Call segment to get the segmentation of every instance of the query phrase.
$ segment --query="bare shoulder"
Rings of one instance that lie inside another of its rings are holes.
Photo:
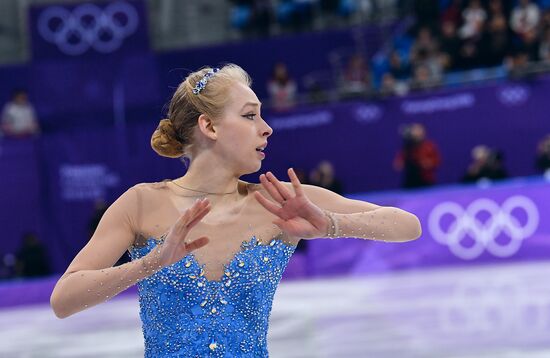
[[[135,190],[139,196],[142,196],[150,194],[156,194],[160,192],[167,192],[170,190],[168,186],[169,180],[165,180],[160,182],[147,182],[137,183],[128,190]]]
[[[144,190],[155,190],[167,188],[167,183],[171,181],[167,179],[160,182],[146,182],[138,183],[133,186],[133,188]]]

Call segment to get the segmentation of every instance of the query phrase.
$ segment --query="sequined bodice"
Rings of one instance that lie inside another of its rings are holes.
[[[192,253],[176,263],[159,271],[138,284],[141,317],[145,342],[145,357],[267,357],[267,338],[268,322],[274,294],[283,272],[296,246],[285,243],[279,239],[273,239],[267,244],[261,243],[254,235],[250,240],[242,243],[241,249],[224,268],[224,274],[219,281],[208,280],[204,274],[205,265],[200,265]],[[150,238],[144,247],[132,247],[129,252],[132,260],[142,257],[152,250],[158,243],[158,239]]]

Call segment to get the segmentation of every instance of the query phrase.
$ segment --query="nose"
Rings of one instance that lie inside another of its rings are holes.
[[[265,124],[265,128],[263,129],[262,136],[264,136],[268,137],[273,133],[273,129],[267,124],[263,118],[262,119],[263,123]]]

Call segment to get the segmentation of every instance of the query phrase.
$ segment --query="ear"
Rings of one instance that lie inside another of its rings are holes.
[[[209,116],[205,114],[201,114],[198,118],[198,125],[201,132],[206,136],[211,139],[216,140],[217,138],[217,134],[212,120]]]

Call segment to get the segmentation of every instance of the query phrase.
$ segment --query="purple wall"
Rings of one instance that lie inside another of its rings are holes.
[[[23,231],[34,230],[48,243],[57,270],[63,270],[88,239],[87,227],[94,199],[102,197],[112,201],[132,184],[184,175],[184,166],[177,161],[158,157],[149,147],[150,136],[162,115],[162,108],[186,73],[206,64],[236,62],[252,73],[260,98],[265,96],[265,85],[273,63],[279,60],[287,61],[293,74],[329,69],[328,54],[335,49],[356,47],[358,38],[365,38],[368,52],[376,50],[383,39],[382,29],[368,28],[311,34],[165,53],[150,53],[143,28],[117,51],[108,54],[90,50],[80,56],[62,55],[56,45],[36,37],[35,21],[30,23],[33,36],[33,61],[26,65],[0,68],[0,103],[6,102],[13,87],[24,87],[28,89],[45,133],[40,139],[15,141],[4,139],[0,142],[0,224],[7,239],[0,242],[0,254],[15,251]],[[430,137],[438,144],[443,156],[443,163],[438,173],[439,183],[454,183],[461,177],[468,163],[470,148],[481,143],[503,149],[511,176],[534,175],[533,159],[537,140],[550,131],[549,110],[550,77],[531,81],[497,83],[471,88],[449,89],[406,97],[367,102],[359,101],[297,108],[289,113],[264,113],[264,117],[274,129],[261,173],[270,169],[285,180],[288,166],[310,169],[323,159],[332,160],[347,193],[397,188],[400,176],[390,166],[400,144],[397,128],[403,123],[420,122],[426,125]],[[259,172],[242,178],[257,183]],[[31,18],[36,20],[43,8],[32,9]]]
[[[550,92],[550,79],[541,79],[530,83],[501,83],[477,88],[450,90],[378,102],[352,102],[304,108],[285,114],[265,114],[267,121],[274,129],[261,172],[270,170],[286,181],[286,169],[290,166],[311,169],[322,159],[331,159],[347,193],[397,188],[400,176],[391,169],[391,162],[401,143],[396,135],[399,124],[415,121],[424,123],[443,154],[443,164],[438,174],[442,183],[456,183],[467,165],[471,146],[481,143],[503,148],[511,175],[521,176],[534,174],[533,157],[537,141],[550,130],[550,123],[546,120],[548,104],[546,93]],[[158,181],[183,175],[185,170],[180,161],[158,157],[149,147],[150,136],[158,123],[154,120],[133,122],[124,127],[101,126],[47,133],[37,140],[5,140],[0,143],[1,170],[4,174],[0,176],[1,224],[8,240],[2,240],[1,253],[14,251],[22,232],[35,229],[49,244],[59,271],[63,268],[88,239],[86,230],[94,199],[101,197],[111,201],[134,183]],[[259,173],[242,178],[257,183]]]

